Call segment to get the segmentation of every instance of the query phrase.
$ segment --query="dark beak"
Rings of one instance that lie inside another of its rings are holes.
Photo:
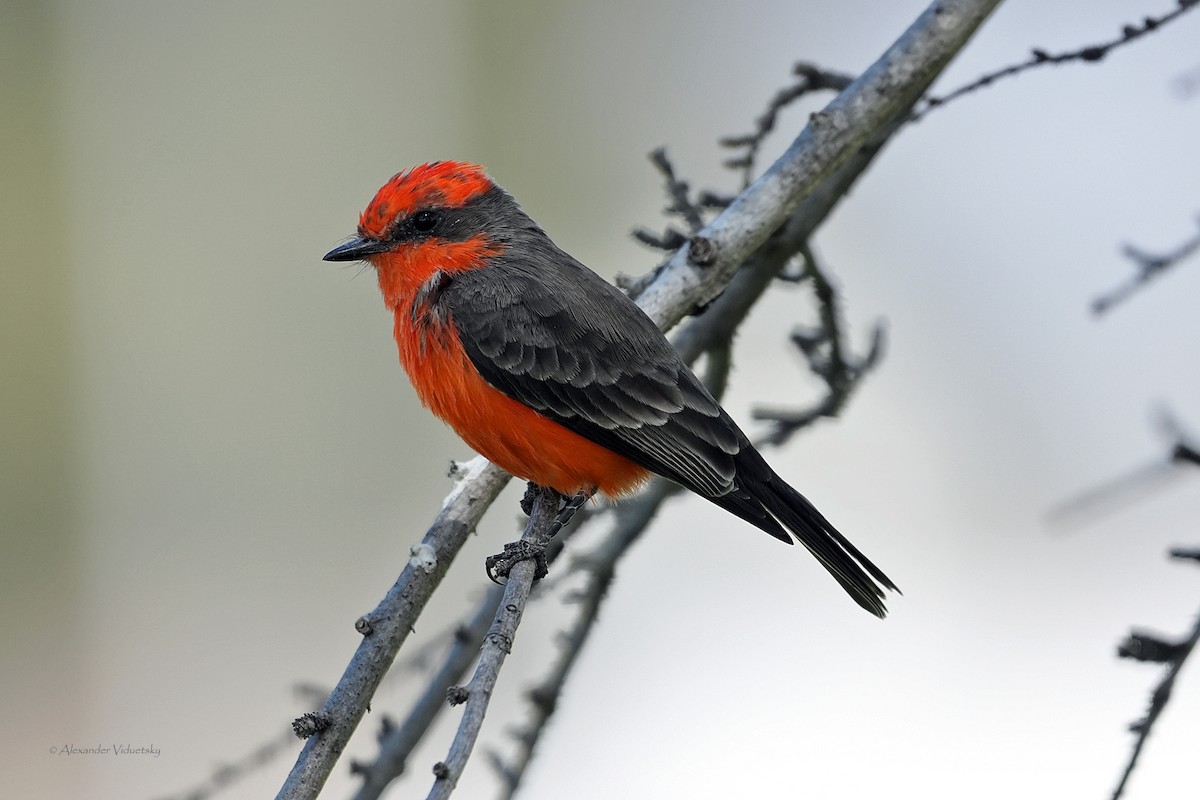
[[[370,255],[385,252],[390,248],[389,243],[382,241],[360,237],[358,237],[335,248],[322,257],[324,261],[358,261],[363,260]]]

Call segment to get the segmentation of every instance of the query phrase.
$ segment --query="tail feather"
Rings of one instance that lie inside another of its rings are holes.
[[[814,556],[860,606],[882,619],[888,613],[884,601],[884,589],[900,592],[892,581],[842,534],[802,495],[771,470],[756,452],[749,450],[757,457],[744,472],[739,462],[737,487],[732,493],[708,499],[779,539],[791,543],[787,530]]]
[[[827,520],[805,497],[777,476],[773,480],[759,487],[762,491],[754,493],[756,499],[775,517],[813,554],[859,605],[882,619],[887,613],[883,600],[885,589],[900,591],[891,580]]]

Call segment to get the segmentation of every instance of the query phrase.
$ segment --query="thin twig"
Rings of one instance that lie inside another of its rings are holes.
[[[1111,40],[1055,54],[1039,48],[1033,48],[1029,60],[992,71],[942,96],[926,98],[924,107],[914,113],[914,120],[922,117],[933,109],[992,84],[998,80],[1011,77],[1035,68],[1072,62],[1093,63],[1101,61],[1113,50],[1133,42],[1173,21],[1192,8],[1200,4],[1200,0],[1177,0],[1177,8],[1158,17],[1145,17],[1141,22],[1124,25],[1119,36]]]
[[[872,329],[871,342],[866,354],[858,358],[849,357],[844,350],[839,296],[833,285],[819,266],[812,251],[806,246],[803,250],[805,268],[803,274],[811,283],[819,311],[820,323],[816,331],[793,331],[792,341],[804,355],[811,371],[825,383],[827,390],[824,397],[810,408],[799,410],[775,409],[757,409],[752,413],[755,419],[771,421],[772,429],[759,442],[781,445],[796,432],[823,417],[835,417],[842,411],[863,375],[875,367],[882,355],[884,340],[883,326],[878,322]]]
[[[511,648],[531,590],[536,567],[533,559],[526,559],[514,565],[508,575],[502,598],[484,643],[474,675],[467,686],[451,689],[448,695],[453,705],[465,702],[462,720],[446,759],[434,766],[435,782],[427,796],[428,800],[444,800],[452,794],[471,754],[480,731],[500,671]],[[538,492],[532,507],[529,521],[520,541],[544,547],[549,543],[550,533],[558,516],[561,497],[551,489]]]
[[[729,158],[723,163],[726,167],[739,170],[742,174],[743,188],[749,185],[753,177],[756,161],[764,141],[775,128],[780,112],[804,96],[824,90],[842,91],[854,81],[853,76],[826,70],[806,62],[799,62],[793,66],[793,74],[797,79],[792,85],[779,90],[769,103],[767,108],[755,121],[755,130],[747,135],[724,137],[719,143],[726,148],[746,150],[741,155]]]
[[[703,198],[693,202],[689,195],[690,188],[687,182],[678,178],[674,166],[667,155],[665,148],[659,147],[649,154],[650,161],[663,177],[665,189],[669,201],[664,211],[667,215],[682,218],[688,230],[688,235],[668,224],[662,233],[656,233],[644,227],[635,228],[632,235],[636,240],[654,249],[672,253],[687,243],[689,236],[698,233],[705,225]],[[660,266],[637,278],[618,273],[616,280],[617,285],[634,297],[657,278],[659,272],[665,265]],[[709,193],[705,193],[704,197],[709,197]]]
[[[1129,761],[1112,796],[1113,800],[1117,800],[1121,797],[1142,752],[1153,726],[1170,700],[1175,681],[1187,659],[1193,651],[1200,638],[1200,614],[1198,614],[1192,630],[1187,638],[1171,647],[1169,665],[1161,680],[1152,693],[1148,710],[1146,716],[1131,726],[1131,730],[1137,734]],[[1186,551],[1181,554],[1172,553],[1172,557],[1187,559],[1191,557]]]
[[[699,232],[705,226],[701,208],[689,198],[689,183],[678,178],[664,148],[658,148],[650,153],[650,160],[664,177],[667,193],[671,201],[664,211],[669,215],[679,216],[685,221],[691,234]]]
[[[586,570],[588,577],[587,586],[577,594],[579,610],[570,629],[563,637],[563,645],[549,673],[543,681],[527,695],[531,701],[534,716],[515,735],[519,748],[511,763],[504,763],[496,754],[490,754],[490,761],[503,780],[502,798],[512,798],[520,784],[531,761],[540,738],[557,706],[557,700],[597,620],[600,607],[615,576],[616,564],[645,531],[666,499],[682,490],[679,486],[656,476],[640,495],[615,507],[616,525],[597,549],[576,561]]]
[[[1200,450],[1182,441],[1177,443],[1172,452],[1171,458],[1174,463],[1188,463],[1196,466],[1200,466]]]
[[[1186,259],[1200,250],[1200,231],[1197,234],[1166,254],[1157,255],[1148,253],[1132,245],[1125,245],[1122,249],[1123,254],[1134,263],[1135,273],[1127,282],[1094,300],[1092,304],[1092,312],[1099,316],[1130,296],[1167,270]]]
[[[770,422],[772,427],[768,432],[755,440],[756,446],[771,445],[782,445],[797,432],[823,418],[836,417],[841,413],[860,377],[876,366],[883,351],[883,327],[876,326],[872,331],[872,338],[867,353],[855,363],[852,369],[854,376],[848,381],[836,384],[826,384],[829,388],[824,397],[809,407],[797,410],[764,407],[753,409],[752,416],[756,419]]]

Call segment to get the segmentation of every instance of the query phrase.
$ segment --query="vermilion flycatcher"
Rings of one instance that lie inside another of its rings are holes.
[[[659,329],[631,299],[559,248],[478,165],[438,161],[396,175],[381,188],[361,216],[355,238],[323,256],[328,261],[365,260],[375,267],[386,305],[392,312],[400,359],[423,403],[456,430],[468,445],[508,472],[568,496],[597,492],[616,497],[636,490],[653,472],[670,479],[791,545],[793,533],[860,605],[877,616],[885,616],[882,587],[897,588],[808,501],[778,476],[684,363]]]

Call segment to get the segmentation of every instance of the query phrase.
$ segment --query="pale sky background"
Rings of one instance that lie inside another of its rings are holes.
[[[659,259],[627,236],[634,226],[660,227],[664,195],[645,154],[663,144],[694,186],[735,189],[716,139],[746,131],[799,59],[854,73],[868,66],[925,7],[926,2],[297,3],[7,2],[0,9],[4,268],[0,472],[3,709],[0,758],[6,796],[127,800],[177,794],[272,738],[301,711],[294,683],[334,684],[359,640],[351,625],[385,593],[449,489],[444,467],[467,448],[418,406],[400,368],[372,274],[320,262],[382,182],[401,168],[440,157],[481,161],[565,249],[604,274],[645,272]],[[890,333],[886,358],[839,421],[826,422],[767,457],[905,589],[883,623],[858,610],[814,562],[698,499],[677,499],[626,561],[529,777],[524,798],[688,797],[1105,797],[1119,776],[1158,669],[1116,660],[1113,650],[1132,625],[1181,634],[1197,611],[1197,570],[1164,559],[1169,545],[1196,544],[1200,481],[1188,475],[1072,529],[1047,524],[1046,511],[1083,490],[1164,457],[1150,414],[1162,402],[1200,430],[1200,264],[1187,264],[1099,322],[1087,304],[1130,274],[1123,241],[1165,252],[1192,234],[1200,206],[1200,99],[1172,88],[1200,68],[1200,13],[1094,64],[1030,72],[940,110],[896,139],[814,241],[843,292],[854,343],[881,317]],[[1174,2],[1010,3],[1004,3],[938,85],[943,91],[1043,47],[1053,52],[1099,41]],[[729,409],[752,432],[754,403],[809,403],[817,390],[785,342],[810,303],[784,288],[764,302],[739,338]],[[1129,798],[1195,794],[1195,743],[1200,740],[1200,679],[1188,669],[1150,743]],[[480,746],[508,748],[503,732],[554,654],[549,640],[569,612],[549,601],[530,608]],[[420,624],[414,646],[447,625],[484,586],[479,561],[515,535],[516,491],[493,509]],[[451,711],[390,796],[423,797],[459,717]],[[398,718],[418,681],[408,676],[384,689],[350,747],[351,758],[370,758],[381,711]],[[273,797],[301,746],[295,746],[221,797]],[[488,799],[497,785],[483,759],[475,759],[456,796]],[[59,756],[52,747],[154,746],[159,756]],[[785,115],[766,155],[775,155],[803,125],[809,105]],[[344,799],[354,784],[344,758],[323,796]]]

